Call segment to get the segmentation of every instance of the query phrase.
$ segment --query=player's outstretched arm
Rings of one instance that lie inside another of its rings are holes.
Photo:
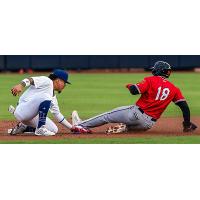
[[[186,101],[181,101],[177,103],[176,102],[177,107],[178,105],[181,110],[183,114],[184,121],[183,122],[183,131],[186,132],[190,132],[194,131],[197,127],[194,123],[190,122],[190,110],[188,105]]]
[[[55,119],[67,129],[68,129],[73,133],[77,134],[78,133],[90,133],[91,131],[87,129],[84,128],[84,127],[72,125],[70,122],[68,122],[60,111],[58,104],[57,98],[55,97],[54,97],[51,103],[50,111],[53,115]]]
[[[30,85],[34,85],[34,82],[32,78],[27,78],[23,80],[22,80],[20,84],[15,85],[11,90],[11,94],[12,92],[13,96],[17,96],[18,95],[22,92],[24,88],[30,86]]]
[[[69,123],[61,113],[57,114],[54,114],[54,116],[60,124],[62,124],[64,127],[68,129],[73,133],[77,134],[78,133],[90,133],[92,132],[88,129],[86,129],[83,127],[76,125],[73,126],[73,125]]]

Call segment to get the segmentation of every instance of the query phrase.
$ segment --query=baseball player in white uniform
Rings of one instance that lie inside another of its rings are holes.
[[[10,132],[11,135],[15,135],[20,133],[34,131],[34,134],[40,136],[51,136],[55,135],[58,131],[56,124],[52,120],[47,117],[48,111],[52,113],[55,119],[65,127],[70,130],[74,133],[87,133],[90,131],[82,127],[76,126],[72,126],[65,118],[60,111],[55,93],[57,90],[59,94],[65,88],[66,84],[71,84],[68,81],[68,73],[63,70],[58,69],[53,71],[48,77],[42,76],[27,78],[21,81],[21,83],[15,86],[11,90],[12,94],[15,96],[19,95],[25,87],[29,87],[22,95],[19,99],[18,105],[17,105],[16,109],[13,109],[13,113],[16,118],[19,122]]]

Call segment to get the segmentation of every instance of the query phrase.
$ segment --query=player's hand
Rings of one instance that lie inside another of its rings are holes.
[[[130,89],[130,88],[133,84],[130,83],[126,85],[126,88]]]
[[[194,123],[190,122],[183,122],[183,132],[190,132],[194,131],[197,127]]]
[[[84,128],[81,126],[74,126],[71,128],[71,132],[74,134],[80,134],[84,133],[89,134],[87,133],[92,133],[91,130]]]
[[[12,92],[13,96],[17,96],[18,95],[22,92],[24,87],[20,84],[19,84],[15,86],[11,89],[11,94]]]

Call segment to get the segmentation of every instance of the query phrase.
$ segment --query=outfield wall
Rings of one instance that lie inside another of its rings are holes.
[[[200,56],[196,55],[170,55],[166,56],[162,55],[157,56],[155,55],[65,55],[9,55],[5,56],[1,55],[0,58],[0,71],[16,71],[20,69],[47,70],[51,70],[57,68],[72,69],[76,70],[89,69],[109,69],[124,68],[128,69],[137,68],[148,68],[149,66],[153,66],[154,62],[158,60],[163,60],[168,62],[172,65],[174,69],[192,69],[200,66]]]

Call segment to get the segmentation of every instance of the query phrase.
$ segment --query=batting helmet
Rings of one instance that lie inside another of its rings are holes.
[[[166,62],[162,61],[157,61],[154,65],[154,67],[150,69],[152,69],[152,74],[155,76],[160,76],[168,78],[170,75],[172,70],[170,65]]]

